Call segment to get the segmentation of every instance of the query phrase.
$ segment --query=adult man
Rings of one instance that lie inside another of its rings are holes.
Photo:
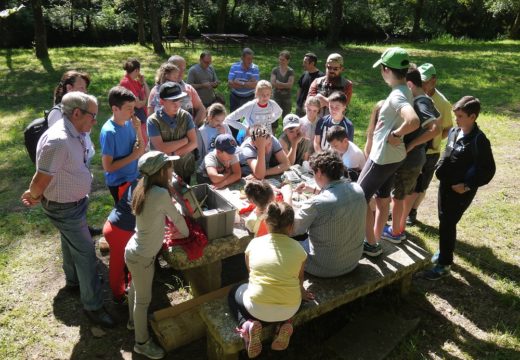
[[[363,241],[365,234],[365,217],[367,205],[361,188],[358,184],[339,179],[343,174],[343,164],[338,155],[330,150],[313,154],[310,159],[310,165],[314,173],[314,179],[321,191],[304,183],[296,188],[297,191],[307,190],[318,194],[305,202],[296,212],[293,233],[294,235],[308,233],[308,238],[303,244],[304,248],[308,254],[305,271],[313,275],[321,277],[333,277],[345,274],[353,270],[357,265],[363,251]],[[292,195],[290,190],[288,196],[284,186],[284,199],[291,203]]]
[[[115,322],[103,307],[103,299],[101,285],[96,268],[97,260],[93,241],[87,226],[86,215],[88,204],[88,194],[91,188],[92,176],[87,166],[87,155],[85,141],[85,133],[89,132],[95,123],[98,108],[96,97],[79,92],[69,92],[62,99],[63,118],[45,132],[38,142],[36,170],[28,190],[23,193],[21,199],[25,206],[33,206],[41,202],[44,212],[50,220],[60,231],[63,260],[63,268],[66,280],[66,287],[70,290],[79,290],[85,313],[94,323],[107,327],[115,327]]]
[[[209,51],[204,51],[200,54],[199,63],[194,65],[188,70],[187,83],[193,86],[196,90],[203,104],[207,108],[216,100],[214,89],[218,86],[219,82],[215,71],[212,65],[212,57]]]
[[[259,80],[259,69],[257,65],[253,63],[253,58],[254,54],[252,50],[248,48],[244,48],[242,52],[241,61],[232,64],[228,76],[228,85],[231,89],[230,96],[230,111],[232,112],[247,102],[253,99],[256,85]]]
[[[313,53],[308,53],[304,55],[303,64],[304,73],[301,76],[298,81],[298,85],[299,87],[296,94],[297,102],[296,114],[301,117],[306,114],[305,103],[311,84],[316,78],[325,76],[323,75],[325,74],[316,67],[318,61],[317,56]]]
[[[440,155],[440,150],[441,140],[447,137],[449,132],[453,125],[452,106],[445,96],[436,88],[436,70],[434,66],[428,62],[417,67],[421,74],[422,88],[427,95],[432,98],[435,106],[440,113],[439,123],[442,129],[437,136],[432,139],[427,149],[426,156],[426,162],[423,167],[420,175],[417,181],[415,192],[411,195],[415,196],[414,203],[407,219],[407,225],[413,225],[416,220],[417,210],[425,196],[425,193],[433,177],[435,166],[439,159]]]
[[[352,96],[353,85],[351,81],[341,76],[344,69],[343,62],[343,58],[340,54],[334,53],[327,58],[326,67],[326,72],[325,76],[317,78],[313,81],[309,89],[308,96],[316,96],[320,101],[322,109],[320,113],[321,116],[328,114],[328,97],[333,93],[338,91],[344,93],[347,98],[346,106],[348,107]]]
[[[181,107],[192,115],[194,121],[197,127],[201,125],[206,117],[206,110],[195,88],[191,85],[183,81],[184,73],[186,69],[186,62],[184,58],[178,55],[172,55],[167,61],[174,64],[179,68],[178,77],[176,80],[181,87],[182,91],[187,93],[188,96],[183,98]]]

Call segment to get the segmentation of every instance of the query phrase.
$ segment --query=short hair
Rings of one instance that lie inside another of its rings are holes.
[[[201,60],[205,57],[207,56],[211,56],[211,54],[209,50],[203,50],[200,55],[199,58],[199,60]]]
[[[244,191],[249,201],[250,201],[261,210],[265,209],[269,203],[274,199],[274,193],[272,188],[269,183],[265,180],[260,180],[254,179],[247,182],[244,188]]]
[[[62,112],[69,118],[71,118],[73,113],[75,109],[79,109],[84,111],[88,111],[89,104],[92,103],[96,105],[98,104],[97,100],[94,96],[77,91],[73,91],[68,93],[63,96],[61,104],[62,104]]]
[[[155,81],[157,85],[160,85],[166,82],[166,77],[170,74],[174,72],[178,72],[180,71],[177,65],[175,65],[175,64],[168,62],[162,64],[156,72]]]
[[[286,229],[290,225],[294,224],[294,210],[291,205],[285,202],[270,202],[266,210],[267,216],[265,220],[269,228],[269,232],[274,233],[279,233]]]
[[[315,172],[319,169],[321,173],[325,174],[327,178],[331,181],[339,180],[344,172],[344,166],[342,161],[338,155],[333,151],[329,149],[323,152],[315,153],[310,157],[310,163],[311,169]]]
[[[91,81],[90,77],[87,73],[81,72],[74,70],[69,70],[64,73],[61,78],[59,83],[55,89],[54,96],[54,105],[61,103],[62,98],[67,92],[67,85],[74,85],[78,78],[82,78],[85,82],[88,89]]]
[[[247,47],[242,50],[242,54],[241,56],[243,57],[247,55],[249,55],[254,56],[254,52],[249,48],[248,49]]]
[[[268,138],[271,136],[271,132],[269,128],[266,124],[262,123],[256,123],[249,128],[250,134],[252,141],[255,141],[257,138],[262,137]]]
[[[115,106],[121,108],[125,102],[131,102],[136,101],[136,97],[131,91],[124,87],[120,86],[115,86],[110,89],[108,95],[108,101],[110,107]]]
[[[473,114],[475,114],[477,118],[478,117],[480,112],[481,106],[480,100],[477,98],[473,96],[464,96],[454,104],[452,110],[455,111],[462,111],[468,115],[469,116]]]
[[[304,55],[304,59],[305,57],[309,59],[309,62],[313,63],[316,67],[318,59],[315,53],[309,52]]]
[[[291,56],[290,52],[287,50],[282,50],[279,54],[279,56],[283,56],[285,59],[290,60]]]
[[[130,73],[137,69],[140,69],[141,67],[140,62],[135,58],[129,58],[124,62],[123,67],[123,69],[128,73]]]
[[[337,92],[333,92],[328,98],[329,103],[332,102],[339,102],[346,106],[347,104],[347,99],[346,95],[342,92],[336,91]]]
[[[405,78],[409,68],[397,69],[386,66],[382,64],[383,69],[389,69],[392,73],[395,78],[399,80],[403,79]]]
[[[339,141],[343,141],[344,139],[348,138],[348,135],[346,129],[341,126],[335,125],[333,126],[327,130],[326,137],[326,141],[329,143],[335,140]]]
[[[185,59],[182,56],[178,55],[172,55],[168,60],[169,63],[172,63],[178,66],[178,62],[182,62],[186,63]]]
[[[223,114],[226,115],[226,111],[225,106],[219,103],[214,103],[208,107],[207,112],[207,117],[209,118],[211,117],[212,118],[219,115]]]
[[[415,67],[410,67],[407,72],[406,75],[406,81],[410,81],[412,83],[417,87],[422,87],[422,83],[420,71]]]
[[[256,96],[258,92],[263,89],[268,89],[272,91],[272,85],[269,81],[265,80],[261,80],[259,81],[258,81],[256,86],[255,89],[255,94]]]
[[[319,98],[315,96],[308,96],[305,102],[305,105],[311,105],[315,106],[319,108],[321,108],[321,104]]]

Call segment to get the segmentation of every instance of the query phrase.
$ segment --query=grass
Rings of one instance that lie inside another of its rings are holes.
[[[460,41],[446,39],[425,43],[401,43],[409,51],[415,63],[432,62],[437,66],[440,89],[452,102],[467,94],[480,97],[484,110],[478,121],[492,142],[497,166],[497,174],[491,184],[481,189],[459,225],[454,273],[453,277],[434,284],[416,278],[411,298],[407,302],[389,301],[387,292],[373,294],[366,302],[390,308],[403,317],[421,317],[421,324],[390,354],[389,359],[433,359],[446,358],[469,359],[519,359],[520,345],[520,251],[517,246],[520,230],[517,219],[520,212],[517,178],[520,174],[520,158],[516,150],[520,144],[520,95],[513,79],[520,79],[520,42],[506,41],[492,42]],[[154,55],[148,47],[129,45],[103,48],[84,47],[50,49],[50,60],[40,62],[26,49],[0,50],[0,117],[3,121],[0,136],[0,358],[119,358],[131,349],[133,337],[120,328],[97,340],[93,337],[86,322],[78,315],[81,307],[77,299],[71,299],[62,293],[63,280],[58,236],[39,208],[24,209],[18,197],[27,187],[35,169],[24,150],[22,131],[25,125],[51,107],[53,89],[62,73],[70,67],[90,72],[93,80],[89,90],[100,100],[99,123],[91,135],[96,144],[102,123],[108,118],[107,92],[123,76],[122,61],[133,55],[140,59],[145,76],[151,85],[155,70],[165,59]],[[372,105],[389,93],[377,70],[370,68],[386,45],[346,45],[339,50],[345,57],[345,73],[354,83],[354,94],[348,114],[356,126],[355,143],[364,144],[364,131]],[[291,65],[300,75],[302,55],[311,50],[318,54],[321,69],[329,51],[313,43],[303,45],[286,44],[275,47],[253,47],[262,78],[268,79],[271,69],[277,65],[278,51],[287,48],[293,55]],[[419,214],[420,225],[409,229],[411,237],[433,252],[438,242],[435,181]],[[95,176],[88,222],[101,227],[110,209],[111,200],[105,187],[98,152],[92,162]],[[232,48],[214,52],[214,64],[220,80],[224,82],[231,62],[237,61],[241,49]],[[298,358],[315,350],[319,359],[322,349],[311,340],[301,341],[314,329],[310,325],[295,334],[302,347],[289,350],[287,358]],[[198,345],[174,351],[172,357],[203,359],[206,353]],[[191,49],[175,48],[172,52],[185,56],[189,65],[195,63],[202,48]],[[164,282],[165,293],[179,287],[178,278]],[[222,84],[218,90],[228,96],[228,89]],[[356,310],[356,304],[345,311]]]

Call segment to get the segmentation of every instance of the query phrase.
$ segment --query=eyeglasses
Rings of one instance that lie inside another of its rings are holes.
[[[342,68],[340,67],[335,67],[328,65],[326,66],[327,70],[338,71]]]
[[[91,115],[94,120],[96,120],[97,114],[98,113],[93,113],[83,109],[79,109],[82,113]]]

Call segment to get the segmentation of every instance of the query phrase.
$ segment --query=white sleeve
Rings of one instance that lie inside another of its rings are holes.
[[[251,110],[251,106],[254,106],[254,102],[247,102],[239,108],[234,111],[227,116],[226,117],[224,123],[238,130],[247,130],[247,127],[245,126],[241,123],[241,119],[247,115],[250,111]]]
[[[271,119],[271,123],[273,123],[277,120],[279,119],[283,112],[283,111],[279,105],[273,100],[269,100],[270,104],[272,105],[273,111],[273,119]]]

